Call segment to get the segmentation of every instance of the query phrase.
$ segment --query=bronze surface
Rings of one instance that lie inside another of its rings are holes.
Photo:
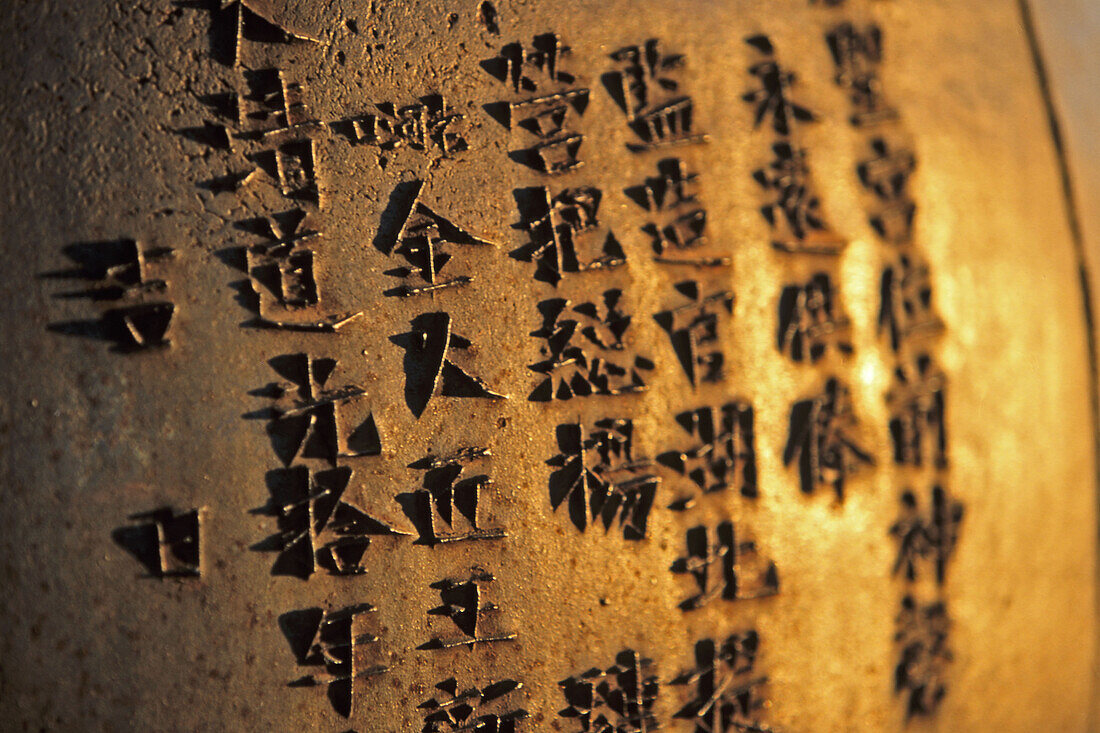
[[[1046,53],[1082,230],[1075,235],[1043,91],[1016,0],[868,0],[861,2],[364,2],[5,4],[3,101],[6,274],[0,281],[5,369],[0,375],[1,567],[4,579],[0,717],[11,730],[422,730],[453,676],[460,692],[508,679],[523,683],[474,715],[527,711],[516,730],[584,730],[577,695],[593,680],[624,686],[614,668],[644,657],[658,688],[648,717],[597,708],[622,730],[696,730],[682,713],[696,694],[697,643],[759,636],[750,680],[765,704],[743,717],[768,730],[1086,730],[1095,692],[1097,501],[1094,410],[1080,264],[1097,232],[1086,100],[1067,90],[1076,56],[1057,42],[1072,11],[1036,4],[1039,47]],[[693,444],[677,414],[751,405],[757,495],[737,481],[678,510],[691,485],[667,457]],[[623,450],[626,423],[633,453],[611,455],[640,492],[655,489],[644,524],[573,515],[563,489],[574,425],[612,440],[588,452]],[[802,485],[791,435],[795,406],[822,393],[833,376],[851,389],[855,446],[843,484]],[[896,463],[890,428],[894,369],[924,354],[946,375],[946,466],[929,439],[920,468]],[[628,369],[604,394],[541,401],[546,317],[565,298],[573,318],[599,329],[574,341]],[[646,78],[655,99],[692,101],[692,128],[679,145],[647,150],[614,96],[626,62],[611,55],[655,38],[667,64]],[[906,593],[949,610],[943,698],[907,715],[912,690],[895,690],[902,647],[895,639]],[[575,267],[540,268],[521,223],[541,189],[599,189],[598,227],[575,234],[584,255]],[[288,552],[294,488],[340,489],[347,532],[330,519],[324,540],[369,539],[358,575]],[[907,580],[892,533],[907,489],[927,513],[937,484],[965,509],[940,583],[930,555]],[[900,253],[928,261],[936,327],[896,350],[879,328],[883,274]],[[838,76],[826,37],[843,23],[880,28],[885,57],[872,66],[894,115],[852,124],[853,98]],[[824,224],[801,237],[764,216],[774,144],[804,147]],[[914,157],[906,191],[917,208],[910,240],[891,244],[871,221],[881,200],[859,174],[879,137]],[[699,598],[686,543],[697,526],[715,539],[726,521],[755,545],[759,566],[738,565],[741,598]],[[528,108],[503,104],[584,88],[587,100],[568,97],[563,133],[584,134],[578,169],[549,175],[528,150],[544,138],[518,123]],[[377,636],[359,643],[350,703],[307,651],[320,611],[361,610],[351,633]],[[785,297],[821,295],[822,272],[838,300],[824,356],[801,355],[781,336]],[[725,356],[719,378],[677,358],[687,280],[698,284],[718,337],[691,347]],[[762,78],[751,70],[771,57],[798,77],[787,90],[814,118],[793,112],[783,133],[773,107],[754,125]],[[707,244],[657,255],[643,225],[703,208]],[[696,173],[697,203],[664,209],[643,190],[667,158]],[[507,44],[530,46],[543,33],[570,47],[556,78],[537,57],[525,64],[536,90],[509,76]],[[448,648],[466,632],[446,615],[447,580],[479,586],[478,644]],[[464,482],[478,497],[476,527],[456,508],[449,528],[422,489]],[[311,253],[315,283],[277,294],[263,278],[290,253]],[[452,257],[425,277],[401,247],[434,225]],[[426,97],[424,119],[465,115],[422,136],[399,110]],[[427,457],[461,457],[459,480]],[[183,541],[199,523],[198,563]],[[294,450],[308,419],[319,436]],[[698,267],[668,262],[685,256],[715,260]],[[838,255],[785,252],[811,245]],[[236,113],[217,94],[238,93]]]

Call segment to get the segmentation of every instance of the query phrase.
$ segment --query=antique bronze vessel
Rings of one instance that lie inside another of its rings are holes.
[[[1100,92],[1086,84],[1100,19],[1089,6],[1036,0],[605,0],[404,0],[141,0],[74,4],[11,2],[3,6],[5,217],[0,425],[2,431],[0,728],[5,730],[294,731],[981,731],[1097,731],[1097,373],[1089,274],[1100,231],[1093,125]]]

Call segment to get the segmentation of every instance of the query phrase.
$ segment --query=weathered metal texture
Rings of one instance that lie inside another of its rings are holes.
[[[1086,730],[1094,674],[1097,496],[1087,328],[1079,272],[1083,235],[1075,243],[1047,108],[1017,1],[782,2],[306,3],[5,3],[3,13],[5,187],[2,298],[0,567],[4,576],[0,716],[12,730],[461,730],[463,711],[446,705],[454,691],[501,731],[515,730]],[[925,261],[930,291],[885,288]],[[891,340],[889,315],[905,307],[924,324]],[[715,683],[716,719],[703,714]]]

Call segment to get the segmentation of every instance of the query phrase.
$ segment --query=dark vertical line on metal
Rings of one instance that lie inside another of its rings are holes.
[[[1096,326],[1084,243],[1075,191],[1069,165],[1060,117],[1054,103],[1052,90],[1029,0],[1018,0],[1022,22],[1037,76],[1038,84],[1057,157],[1067,217],[1077,264],[1087,331],[1086,336],[1089,354],[1089,391],[1092,421],[1093,449],[1096,473],[1094,490],[1100,508],[1100,391],[1100,367],[1098,363]],[[1100,678],[1100,647],[1094,652],[1093,691],[1089,730],[1100,730],[1100,689],[1095,689]],[[1094,617],[1100,620],[1100,594],[1098,594]],[[1100,538],[1100,525],[1096,530]],[[1096,640],[1100,644],[1100,634]]]

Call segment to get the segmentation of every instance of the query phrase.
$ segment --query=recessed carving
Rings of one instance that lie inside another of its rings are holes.
[[[743,528],[737,530],[732,522],[726,521],[718,524],[713,531],[704,525],[693,527],[686,532],[686,555],[676,560],[671,567],[673,573],[689,575],[694,582],[698,592],[681,602],[678,606],[684,611],[697,610],[718,597],[727,601],[749,600],[776,595],[779,591],[779,577],[776,564],[759,553],[756,543]]]
[[[379,651],[379,638],[367,629],[372,623],[371,615],[375,609],[364,603],[335,610],[312,608],[285,613],[279,619],[279,625],[287,639],[298,665],[315,669],[308,674],[290,683],[291,687],[326,687],[329,701],[335,711],[344,717],[351,717],[357,690],[356,680],[375,676],[389,671]]]
[[[643,44],[627,46],[614,51],[609,57],[619,66],[617,70],[604,75],[603,82],[613,99],[627,117],[628,125],[639,141],[626,145],[632,152],[640,152],[669,146],[705,143],[709,140],[707,135],[696,130],[694,101],[681,91],[678,73],[685,61],[683,54],[668,54],[664,52],[658,39],[648,39]]]
[[[838,25],[828,32],[826,37],[836,70],[835,80],[837,85],[848,92],[852,109],[850,121],[853,126],[867,126],[897,119],[898,113],[885,98],[878,70],[883,58],[883,42],[880,27],[871,24],[859,29],[851,23],[845,22]]]
[[[434,685],[440,692],[417,707],[423,711],[424,723],[421,733],[459,733],[464,730],[479,733],[516,733],[522,720],[530,714],[522,708],[507,709],[513,704],[506,701],[507,697],[522,688],[522,684],[516,680],[506,679],[479,687],[471,687],[460,691],[458,681],[453,677]]]
[[[679,474],[684,480],[677,483],[677,497],[668,507],[681,512],[692,507],[700,495],[724,492],[731,489],[738,492],[742,497],[754,499],[758,496],[757,473],[752,405],[744,401],[733,401],[718,407],[703,407],[676,414],[676,423],[691,437],[691,446],[687,449],[664,452],[657,456],[658,462]]]
[[[642,657],[632,649],[625,649],[617,655],[614,664],[606,669],[595,667],[559,682],[567,707],[558,712],[559,725],[567,725],[569,720],[576,721],[568,727],[570,731],[620,733],[645,733],[656,730],[661,726],[653,710],[661,688],[651,660]]]
[[[389,231],[379,235],[374,244],[385,253],[400,255],[408,265],[389,270],[386,274],[403,279],[403,284],[387,291],[387,295],[406,297],[430,293],[467,284],[475,279],[473,275],[443,275],[442,271],[454,257],[448,250],[451,245],[492,246],[491,242],[473,235],[437,213],[422,201],[423,182],[418,180],[400,186],[391,197],[391,204],[384,215]]]
[[[423,471],[422,488],[398,496],[397,500],[419,534],[417,544],[433,545],[469,541],[503,539],[506,535],[504,528],[479,526],[478,511],[483,497],[491,491],[492,481],[487,474],[464,476],[465,468],[470,464],[487,458],[491,454],[487,448],[462,448],[448,456],[428,456],[413,463],[408,467]]]
[[[318,249],[322,237],[312,217],[302,209],[290,210],[243,223],[242,227],[260,235],[264,240],[245,249],[246,269],[258,326],[286,330],[334,332],[362,315],[361,311],[331,314],[324,314],[321,308],[321,296],[317,279]]]
[[[432,94],[420,98],[417,102],[400,107],[391,102],[380,103],[376,105],[377,112],[357,116],[329,123],[333,129],[355,143],[362,143],[376,146],[385,151],[405,147],[422,152],[450,156],[468,149],[465,128],[466,115],[454,112],[447,104],[442,95]]]
[[[675,289],[690,303],[656,313],[654,318],[668,336],[682,369],[693,387],[697,387],[700,383],[721,381],[724,376],[725,357],[720,347],[719,326],[733,314],[734,293],[727,291],[722,291],[704,295],[697,281],[683,281],[676,284]]]
[[[946,376],[928,354],[919,354],[910,360],[904,360],[895,368],[893,383],[886,396],[890,417],[889,425],[895,464],[919,467],[928,464],[940,469],[947,467],[945,406]]]
[[[624,192],[636,204],[650,214],[650,219],[640,228],[649,238],[655,261],[664,264],[700,267],[726,266],[730,264],[729,256],[699,257],[698,250],[707,248],[708,240],[706,234],[707,215],[699,200],[697,173],[689,172],[682,160],[675,158],[667,158],[657,162],[657,175],[645,179],[644,183],[626,188]]]
[[[571,128],[576,118],[584,115],[589,99],[589,89],[573,85],[577,80],[575,76],[563,70],[562,63],[570,50],[555,33],[536,35],[529,47],[517,42],[502,46],[500,55],[481,63],[482,67],[505,85],[519,98],[487,105],[485,109],[508,129],[521,131],[528,142],[528,147],[511,151],[512,159],[545,174],[559,174],[569,172],[583,165],[578,154],[585,137]]]
[[[931,499],[926,509],[921,507],[921,503],[912,490],[906,490],[901,497],[901,507],[898,519],[890,528],[890,533],[897,541],[898,551],[893,570],[895,575],[902,575],[908,582],[916,581],[920,575],[919,568],[926,564],[931,565],[937,583],[942,585],[946,578],[947,565],[953,555],[965,509],[964,505],[953,497],[941,485],[934,485],[931,490]]]
[[[899,649],[899,659],[894,672],[894,691],[904,700],[907,718],[931,715],[937,710],[947,691],[946,674],[953,657],[948,641],[951,624],[944,601],[922,603],[909,594],[902,599],[901,609],[897,617],[895,639]]]
[[[276,183],[281,194],[289,199],[317,205],[319,196],[315,166],[315,142],[311,139],[298,139],[277,144],[250,154],[246,157],[256,166],[249,176],[253,176],[256,171],[266,174],[268,178]]]
[[[878,323],[880,333],[884,332],[889,336],[891,348],[898,353],[906,344],[913,344],[921,338],[933,336],[943,331],[944,325],[933,307],[930,269],[926,262],[915,252],[902,253],[883,270],[880,291],[880,305]]]
[[[236,106],[239,135],[247,138],[276,140],[318,130],[321,124],[310,114],[305,99],[305,90],[300,82],[293,81],[279,68],[262,68],[242,71],[245,91],[237,96]]]
[[[627,419],[603,419],[597,420],[590,430],[578,422],[558,425],[555,433],[560,453],[546,462],[555,469],[548,480],[551,505],[555,511],[564,504],[572,523],[582,532],[591,524],[602,522],[607,532],[616,521],[626,540],[642,540],[645,536],[648,517],[661,479],[651,473],[652,463],[647,459],[634,456],[634,423]]]
[[[835,378],[830,378],[821,393],[809,399],[797,402],[792,407],[788,437],[783,456],[784,464],[788,466],[797,461],[801,490],[809,495],[819,488],[833,490],[839,500],[843,500],[845,485],[850,476],[867,466],[873,465],[873,458],[857,441],[858,422],[853,409],[850,392],[847,386]]]
[[[366,395],[365,389],[353,384],[328,389],[328,384],[337,364],[336,359],[312,357],[304,352],[274,358],[269,362],[274,370],[288,382],[273,383],[259,393],[272,399],[267,430],[274,450],[286,467],[298,457],[323,459],[335,467],[341,459],[378,455],[381,451],[381,441],[372,412],[354,430],[347,431],[341,418],[341,408]]]
[[[529,242],[511,253],[514,258],[536,264],[534,278],[556,286],[566,274],[608,269],[625,264],[625,254],[614,233],[601,227],[598,214],[603,192],[593,187],[568,188],[552,195],[548,186],[516,190],[515,197],[521,220],[517,227],[529,233]]]
[[[879,237],[892,244],[901,245],[912,242],[915,222],[916,205],[909,191],[909,183],[916,166],[916,155],[910,150],[892,145],[884,138],[876,137],[869,141],[869,156],[858,163],[857,171],[861,185],[875,197],[876,203],[870,214],[870,222]]]
[[[753,177],[769,197],[760,210],[772,231],[772,244],[778,250],[791,253],[837,255],[846,243],[833,232],[826,220],[821,202],[812,180],[806,151],[797,145],[792,138],[798,124],[815,120],[814,114],[806,107],[792,99],[791,92],[797,76],[779,65],[771,39],[764,35],[754,35],[745,40],[759,58],[747,69],[758,85],[742,95],[742,99],[754,107],[754,128],[768,123],[779,138],[771,144],[772,159],[766,166],[755,171]]]
[[[798,122],[815,122],[815,116],[810,109],[792,99],[791,90],[798,77],[794,73],[781,67],[776,57],[774,46],[766,35],[756,35],[745,39],[746,43],[756,51],[758,59],[748,69],[758,85],[742,95],[742,99],[754,107],[754,127],[769,123],[777,135],[789,136]]]
[[[674,718],[685,719],[694,723],[694,733],[770,733],[771,729],[761,724],[760,717],[769,705],[762,692],[769,679],[755,670],[761,640],[755,630],[734,633],[719,643],[707,638],[695,643],[696,667],[683,673],[671,681],[671,685],[680,685],[693,688],[693,698],[674,714]]]
[[[342,499],[352,477],[352,470],[344,467],[315,472],[304,465],[269,472],[267,478],[271,498],[265,512],[278,518],[278,533],[258,549],[274,549],[280,553],[272,569],[273,575],[289,575],[307,579],[320,568],[333,575],[358,575],[367,572],[362,560],[374,537],[403,534]]]
[[[501,630],[497,616],[500,609],[496,604],[484,600],[487,593],[486,586],[495,580],[494,576],[476,567],[466,579],[446,579],[432,584],[431,587],[439,591],[442,604],[428,611],[429,615],[447,617],[461,633],[461,636],[434,637],[417,649],[424,650],[438,650],[465,647],[472,648],[477,645],[513,641],[517,636],[515,632]]]
[[[613,362],[610,357],[626,350],[625,335],[632,318],[620,309],[622,290],[612,289],[604,292],[600,302],[587,302],[574,306],[564,298],[547,299],[538,305],[543,317],[543,326],[529,334],[543,341],[539,351],[544,360],[529,365],[528,369],[545,376],[528,397],[530,401],[564,400],[595,395],[622,395],[644,391],[646,386],[641,373],[654,369],[654,363],[644,356],[636,356],[631,360],[616,356]]]
[[[112,534],[114,541],[133,555],[146,569],[150,577],[162,578],[173,577],[197,577],[201,575],[202,510],[196,509],[178,512],[166,507],[128,517],[135,523],[118,528]]]
[[[805,284],[791,285],[784,288],[779,299],[777,344],[780,351],[796,362],[816,363],[831,349],[843,355],[853,352],[850,338],[851,324],[841,306],[829,273],[815,273]]]
[[[175,255],[171,248],[146,248],[133,239],[115,240],[68,245],[63,251],[77,266],[71,269],[47,273],[43,277],[82,280],[90,283],[86,289],[61,294],[56,297],[86,299],[115,306],[100,311],[99,319],[49,324],[50,331],[71,335],[78,335],[112,341],[119,352],[136,352],[170,345],[169,331],[176,311],[173,302],[162,300],[168,289],[167,281],[153,274]]]
[[[418,419],[434,395],[469,398],[504,399],[504,395],[494,392],[479,378],[470,374],[451,359],[462,359],[456,352],[469,350],[473,345],[469,340],[453,332],[451,318],[446,312],[434,312],[419,315],[411,321],[412,331],[392,337],[392,342],[405,349],[404,369],[406,378],[405,395],[406,404]]]
[[[838,255],[847,243],[835,234],[827,222],[810,173],[807,151],[785,140],[774,143],[771,147],[773,157],[766,167],[754,171],[753,178],[770,197],[760,210],[772,231],[772,245],[780,251],[798,254]]]
[[[577,78],[561,68],[562,59],[570,54],[570,48],[562,43],[561,39],[557,34],[548,33],[534,36],[531,45],[527,47],[518,42],[513,42],[502,47],[500,55],[481,63],[482,67],[500,81],[509,85],[516,92],[532,92],[540,89],[540,83],[559,84],[572,84]]]

